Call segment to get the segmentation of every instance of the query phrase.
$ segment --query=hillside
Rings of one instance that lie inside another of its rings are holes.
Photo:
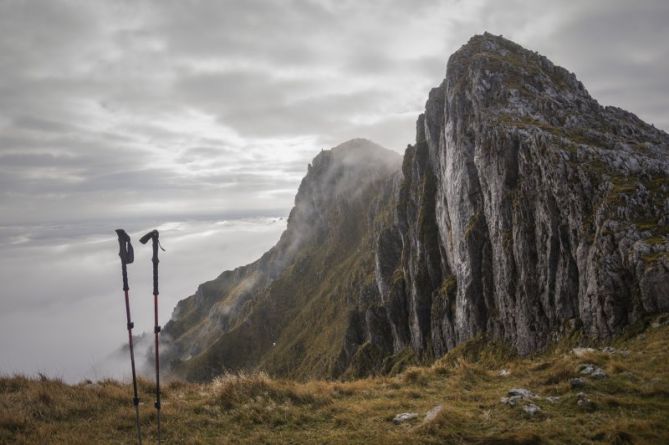
[[[514,357],[508,350],[480,340],[468,341],[428,367],[411,368],[399,375],[343,382],[313,380],[306,383],[272,379],[263,375],[225,376],[203,385],[174,380],[165,386],[163,396],[163,439],[165,443],[212,444],[439,444],[444,443],[477,444],[651,444],[669,443],[669,321],[666,316],[636,323],[604,350],[572,350],[579,338],[563,339],[552,351],[530,359]],[[53,380],[4,377],[0,379],[0,443],[24,444],[45,443],[89,444],[94,443],[130,443],[134,437],[134,413],[131,402],[131,386],[113,381],[87,382],[71,386]],[[152,381],[142,381],[140,410],[145,443],[155,442],[155,416]],[[517,400],[514,406],[499,401],[513,388],[526,389],[538,397]],[[418,417],[398,425],[393,422],[397,413],[414,412]],[[590,371],[587,365],[604,370],[606,377]],[[541,410],[529,415],[529,405],[535,405]],[[582,386],[573,385],[574,378],[581,378]],[[433,410],[434,418],[426,419],[426,412]]]
[[[605,342],[643,317],[669,310],[669,135],[623,110],[598,104],[574,75],[540,55],[498,36],[477,35],[450,57],[444,82],[430,92],[424,113],[418,117],[416,142],[407,148],[403,159],[367,140],[354,140],[317,155],[298,191],[285,233],[275,247],[254,263],[225,273],[199,287],[196,294],[180,302],[163,333],[169,345],[167,360],[174,374],[194,381],[205,381],[228,370],[264,370],[272,375],[296,378],[350,378],[395,372],[410,363],[429,363],[462,343],[480,336],[501,342],[522,355],[533,354],[577,333],[587,340]]]
[[[192,380],[207,380],[226,370],[262,367],[274,374],[304,378],[341,375],[350,368],[351,358],[361,340],[366,311],[377,297],[373,262],[375,228],[388,220],[392,186],[398,180],[401,156],[368,141],[357,139],[322,152],[314,159],[299,188],[286,230],[277,245],[255,263],[223,274],[216,279],[199,286],[197,294],[180,302],[164,331],[168,346],[166,358],[174,373]]]

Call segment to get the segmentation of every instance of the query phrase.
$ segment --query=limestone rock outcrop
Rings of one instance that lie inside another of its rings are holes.
[[[409,341],[404,334],[395,335],[395,343],[437,355],[480,333],[508,341],[522,354],[535,351],[568,330],[580,327],[589,338],[606,339],[646,314],[669,309],[669,136],[619,108],[599,106],[574,75],[539,55],[502,38],[487,34],[473,38],[450,58],[445,81],[431,92],[424,114],[418,119],[416,144],[407,150],[395,228],[378,239],[382,251],[399,238],[403,247],[399,256],[383,256],[377,261],[380,271],[399,261],[402,266],[392,274],[380,274],[379,286],[386,301],[403,300],[408,312]],[[403,332],[391,318],[392,332]]]

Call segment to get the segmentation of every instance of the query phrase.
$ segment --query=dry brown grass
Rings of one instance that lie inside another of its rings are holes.
[[[429,367],[412,367],[397,376],[364,379],[347,382],[311,381],[304,383],[273,379],[263,373],[229,374],[218,378],[207,385],[173,381],[165,385],[163,395],[163,433],[166,444],[396,444],[599,444],[669,444],[669,327],[665,326],[616,342],[615,347],[629,349],[629,356],[596,352],[579,359],[563,348],[532,358],[515,358],[480,339],[456,349]],[[56,380],[16,376],[0,378],[0,443],[48,444],[133,443],[134,414],[130,400],[131,389],[128,385],[109,380],[90,384],[68,385]],[[534,401],[543,411],[531,418],[521,408],[502,405],[499,400],[512,387],[525,387],[543,397]],[[141,381],[141,420],[145,441],[155,442],[155,413],[152,407],[152,381]],[[578,376],[578,365],[588,362],[601,367],[610,375],[606,380],[588,379],[584,389],[571,390],[568,379]],[[419,419],[402,425],[392,424],[395,414],[409,411],[419,413]],[[586,392],[596,408],[586,412],[577,406],[578,391]],[[432,422],[423,422],[424,414],[438,403],[445,407]],[[503,367],[511,372],[506,378],[497,373]],[[560,396],[553,404],[545,396]]]

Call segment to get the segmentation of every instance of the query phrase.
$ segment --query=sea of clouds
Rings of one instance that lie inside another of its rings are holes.
[[[0,374],[43,374],[70,382],[108,378],[128,379],[130,373],[129,357],[123,347],[127,342],[127,335],[118,244],[114,231],[122,222],[111,225],[109,221],[37,226],[0,226]],[[153,312],[151,248],[138,243],[139,236],[156,227],[160,232],[160,240],[166,251],[160,253],[160,324],[165,325],[177,301],[194,293],[198,284],[214,278],[222,272],[248,263],[256,259],[276,242],[287,224],[284,216],[224,220],[210,219],[165,222],[157,226],[145,221],[130,222],[125,228],[132,236],[136,262],[128,266],[132,314],[136,335],[153,332]],[[146,368],[145,356],[148,345],[137,350],[138,362]]]

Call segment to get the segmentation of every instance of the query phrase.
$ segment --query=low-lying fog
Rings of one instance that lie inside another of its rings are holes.
[[[51,377],[60,377],[69,382],[110,377],[126,379],[130,376],[129,355],[119,349],[127,343],[127,335],[118,244],[114,231],[121,223],[111,225],[107,223],[25,227],[0,226],[0,322],[0,374],[22,373],[33,376],[40,372]],[[177,301],[194,293],[198,284],[214,278],[222,271],[246,264],[256,259],[276,242],[286,225],[286,217],[264,217],[247,219],[174,221],[157,226],[144,222],[129,223],[125,228],[132,236],[136,262],[128,266],[132,316],[136,335],[153,332],[153,314],[151,248],[138,243],[139,237],[155,227],[160,231],[161,242],[166,251],[160,253],[160,322],[164,327]],[[145,347],[137,351],[139,363],[144,363]]]

